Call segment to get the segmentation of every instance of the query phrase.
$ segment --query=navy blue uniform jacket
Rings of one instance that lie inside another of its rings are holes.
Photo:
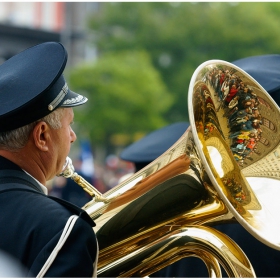
[[[75,214],[79,216],[69,236],[52,264],[45,275],[45,277],[92,277],[93,273],[93,265],[95,261],[97,248],[97,243],[94,232],[92,228],[95,225],[86,212],[75,206],[65,201],[49,197],[43,194],[37,182],[28,175],[16,165],[3,157],[0,157],[0,203],[1,207],[0,220],[0,249],[10,254],[20,261],[27,269],[27,273],[26,277],[35,277],[39,272],[53,250],[57,244],[66,223],[69,217]]]

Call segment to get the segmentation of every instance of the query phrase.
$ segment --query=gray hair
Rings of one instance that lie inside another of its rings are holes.
[[[13,130],[5,132],[0,132],[0,149],[8,150],[9,151],[15,151],[21,149],[26,145],[31,132],[32,132],[34,128],[38,122],[43,121],[49,124],[53,129],[57,129],[61,128],[62,124],[61,123],[61,116],[62,118],[64,108],[58,108],[58,109],[54,111],[46,116],[32,123]]]

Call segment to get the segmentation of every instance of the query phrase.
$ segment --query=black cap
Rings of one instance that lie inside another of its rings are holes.
[[[33,122],[47,115],[59,107],[72,107],[80,105],[86,102],[87,98],[71,91],[69,89],[62,74],[66,65],[67,59],[67,53],[62,44],[55,42],[46,42],[27,49],[12,57],[0,65],[0,132],[12,130]]]
[[[253,56],[237,60],[232,62],[234,64],[242,69],[255,79],[271,96],[279,106],[280,104],[280,54],[269,54],[267,55]]]
[[[127,147],[121,152],[120,157],[123,160],[132,162],[136,164],[138,170],[140,169],[157,158],[161,155],[173,145],[183,134],[187,129],[189,127],[189,123],[185,122],[179,122],[164,127],[150,133],[141,139]]]

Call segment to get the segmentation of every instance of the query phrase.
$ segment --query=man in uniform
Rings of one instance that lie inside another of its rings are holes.
[[[18,260],[26,269],[26,277],[91,277],[96,275],[98,247],[93,227],[94,223],[85,211],[67,202],[47,196],[46,182],[61,173],[72,142],[76,141],[76,136],[71,127],[74,116],[72,107],[84,104],[88,98],[70,91],[62,74],[67,63],[67,53],[62,44],[55,42],[47,42],[27,49],[9,59],[0,66],[0,203],[1,207],[0,222],[0,250]]]

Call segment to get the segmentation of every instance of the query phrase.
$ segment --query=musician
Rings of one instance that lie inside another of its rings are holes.
[[[280,252],[265,245],[255,238],[249,233],[238,223],[233,224],[226,224],[215,226],[215,228],[232,238],[241,248],[247,256],[251,263],[255,271],[257,277],[280,277]],[[177,131],[172,130],[173,125],[164,128],[149,134],[143,138],[124,149],[120,155],[123,160],[129,161],[134,163],[137,171],[145,166],[154,160],[162,154],[178,140],[188,127],[188,123],[185,123],[185,126],[177,127]],[[258,81],[271,96],[280,106],[280,55],[265,55],[263,56],[251,57],[232,62],[241,68]],[[208,277],[208,273],[205,265],[199,258],[185,258],[149,276],[152,277]],[[223,277],[227,276],[222,268]],[[173,139],[169,140],[170,135],[174,135]]]
[[[63,76],[63,72],[67,61],[67,53],[62,44],[54,42],[47,42],[27,49],[9,59],[0,66],[0,203],[1,207],[0,222],[0,250],[19,261],[26,271],[25,277],[91,277],[96,275],[96,270],[98,247],[93,227],[94,223],[85,211],[65,201],[48,196],[46,182],[61,172],[72,143],[76,140],[76,136],[71,127],[74,118],[73,107],[84,104],[88,98],[71,91],[68,87]]]

